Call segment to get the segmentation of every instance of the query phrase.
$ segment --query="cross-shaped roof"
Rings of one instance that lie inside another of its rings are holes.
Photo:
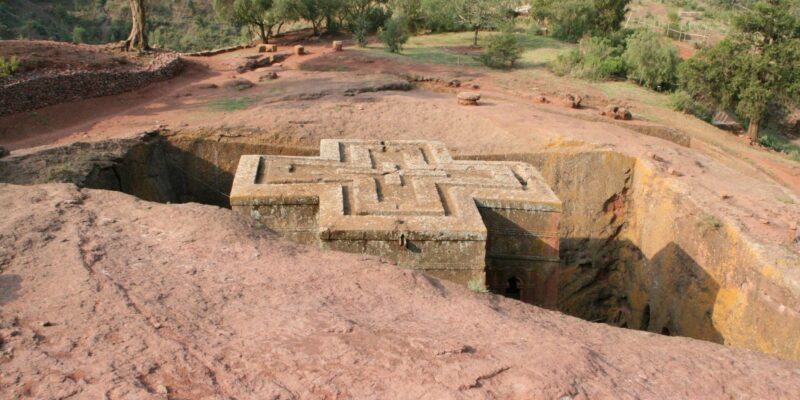
[[[411,240],[486,240],[487,231],[477,207],[549,211],[561,209],[560,201],[543,181],[537,171],[528,164],[516,162],[454,161],[443,143],[430,141],[395,141],[321,140],[320,157],[297,157],[249,155],[241,157],[231,194],[231,206],[319,204],[319,239],[368,239],[380,240],[405,238]]]

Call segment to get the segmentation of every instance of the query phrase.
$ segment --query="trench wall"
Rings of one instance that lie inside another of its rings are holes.
[[[587,320],[670,335],[686,336],[764,352],[788,359],[800,360],[800,296],[797,284],[785,275],[786,265],[797,261],[768,256],[776,251],[752,243],[731,224],[712,218],[692,200],[691,194],[672,179],[660,177],[638,159],[609,151],[553,151],[530,154],[456,157],[473,159],[527,161],[535,166],[563,202],[560,231],[560,272],[558,310]],[[123,191],[147,200],[163,202],[198,202],[228,207],[227,196],[240,155],[249,154],[316,155],[317,148],[275,144],[266,145],[240,137],[166,134],[135,140],[72,145],[23,157],[14,156],[0,159],[0,181],[14,183],[73,182],[82,186]]]

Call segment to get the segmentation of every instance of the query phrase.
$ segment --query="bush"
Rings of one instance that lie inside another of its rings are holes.
[[[85,39],[86,31],[83,27],[77,26],[73,29],[72,37],[72,41],[75,43],[82,44],[80,43],[85,43]]]
[[[693,115],[708,122],[710,122],[713,116],[713,110],[701,102],[697,101],[684,91],[677,91],[671,95],[670,102],[670,107],[677,111],[679,111]]]
[[[568,75],[584,79],[599,80],[625,76],[625,66],[621,57],[622,47],[613,45],[609,39],[593,37],[582,39],[578,48],[559,56],[551,66],[552,71],[559,75]]]
[[[9,76],[14,73],[18,70],[20,64],[20,60],[16,56],[12,56],[8,59],[4,58],[5,57],[0,56],[0,77],[5,77]]]
[[[492,68],[512,68],[516,62],[520,59],[523,49],[514,33],[509,30],[504,30],[491,36],[488,41],[486,51],[479,57],[481,62],[485,65]]]
[[[659,91],[673,90],[677,82],[677,73],[680,60],[676,47],[663,39],[656,33],[646,30],[640,30],[628,38],[626,49],[623,55],[623,59],[627,67],[627,76],[636,81],[641,85]]]
[[[393,17],[387,21],[384,27],[379,31],[379,37],[383,43],[387,46],[390,52],[397,53],[402,52],[402,46],[409,40],[410,36],[407,19],[404,17]]]

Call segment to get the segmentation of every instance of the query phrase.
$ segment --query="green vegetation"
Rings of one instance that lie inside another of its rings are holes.
[[[250,107],[255,102],[253,99],[246,97],[240,97],[236,98],[227,98],[219,99],[209,102],[208,106],[213,110],[217,111],[230,112],[235,111],[244,110]]]
[[[683,65],[680,72],[680,87],[695,100],[713,106],[735,110],[738,115],[749,120],[748,134],[753,141],[760,142],[760,126],[782,109],[797,105],[800,100],[800,18],[795,2],[788,0],[760,0],[750,8],[740,13],[734,21],[735,32],[718,44],[702,51]]]
[[[626,41],[626,48],[622,56],[627,72],[627,76],[641,85],[657,91],[671,90],[675,87],[677,78],[677,69],[680,61],[677,49],[656,33],[646,30],[634,32]]]
[[[0,55],[0,77],[5,77],[9,76],[18,70],[20,64],[20,60],[16,56],[12,56],[7,59]]]
[[[492,68],[513,68],[515,64],[521,57],[523,49],[516,36],[512,31],[507,29],[499,33],[490,37],[484,53],[479,58],[483,64]]]
[[[559,56],[551,65],[551,69],[558,75],[567,75],[584,79],[599,80],[625,76],[625,67],[622,60],[622,47],[614,44],[610,39],[598,37],[588,37],[580,40],[579,47]]]
[[[488,290],[482,280],[476,279],[472,279],[474,280],[470,280],[467,284],[468,289],[476,293],[488,293]]]
[[[630,0],[536,0],[532,2],[534,13],[533,15],[538,22],[547,26],[553,36],[565,40],[575,42],[587,35],[598,36],[608,36],[619,30],[627,12]]]
[[[379,36],[383,43],[386,45],[390,52],[397,53],[402,52],[402,46],[409,40],[410,34],[408,28],[408,22],[405,17],[394,17],[386,23],[385,27],[380,31]]]

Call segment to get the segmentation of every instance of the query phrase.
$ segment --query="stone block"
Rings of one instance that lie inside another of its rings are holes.
[[[255,218],[263,225],[293,240],[327,249],[380,256],[402,267],[424,271],[433,276],[464,284],[471,282],[486,283],[493,291],[546,307],[555,307],[558,284],[559,245],[558,228],[562,204],[532,166],[525,163],[511,162],[458,161],[452,159],[443,143],[424,141],[396,141],[322,140],[319,157],[297,157],[246,155],[241,158],[231,192],[231,206],[235,211]]]

